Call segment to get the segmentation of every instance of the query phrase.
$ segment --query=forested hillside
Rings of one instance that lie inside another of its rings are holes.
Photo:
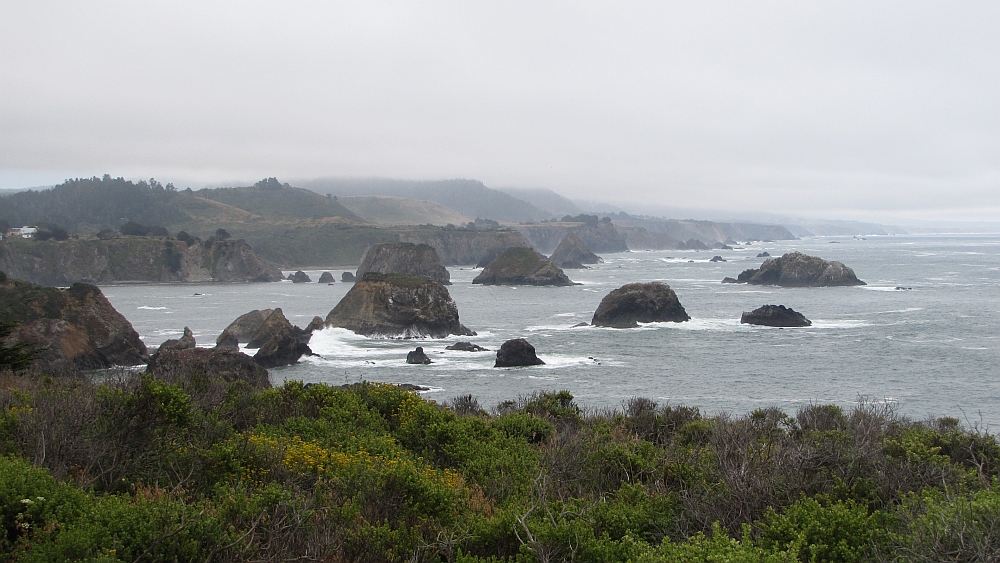
[[[76,233],[91,233],[106,229],[116,229],[128,221],[167,227],[172,231],[181,228],[197,230],[202,223],[206,232],[214,232],[216,223],[232,221],[280,221],[337,218],[350,221],[361,221],[358,217],[334,200],[307,190],[294,188],[271,177],[248,187],[180,191],[170,184],[165,186],[155,180],[134,182],[106,175],[102,178],[73,179],[47,190],[31,190],[2,197],[0,208],[0,220],[5,220],[11,225],[55,224]]]

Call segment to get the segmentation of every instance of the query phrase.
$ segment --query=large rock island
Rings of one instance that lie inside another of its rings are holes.
[[[495,285],[517,285],[562,286],[575,285],[558,266],[533,249],[526,247],[516,247],[508,249],[484,268],[482,272],[473,280],[472,284]]]
[[[610,292],[601,302],[594,315],[591,325],[615,328],[630,328],[637,327],[638,323],[661,322],[683,322],[691,319],[680,303],[674,291],[668,285],[661,282],[627,284]]]
[[[122,236],[106,240],[95,238],[61,241],[6,240],[0,243],[0,270],[6,271],[10,277],[48,286],[67,286],[80,281],[91,283],[137,282],[269,282],[283,279],[280,270],[257,257],[244,240],[214,240],[191,243],[159,237],[135,236]]]
[[[457,306],[445,287],[440,283],[428,278],[403,274],[383,274],[370,272],[357,281],[351,289],[329,314],[325,322],[327,326],[345,328],[364,336],[391,338],[443,338],[449,335],[470,336],[475,334],[460,323]]]
[[[366,252],[356,273],[356,278],[362,278],[367,272],[376,272],[384,274],[391,274],[395,273],[426,277],[445,285],[450,285],[450,274],[444,265],[437,251],[433,247],[426,244],[420,244],[393,242],[387,242],[374,245]]]
[[[736,279],[726,278],[724,283],[747,283],[753,285],[774,285],[786,287],[818,287],[866,285],[864,281],[859,280],[852,269],[838,261],[827,261],[821,258],[807,255],[800,252],[790,252],[780,257],[765,260],[758,269],[746,269]]]
[[[149,359],[146,348],[131,324],[117,312],[98,287],[85,284],[75,284],[69,289],[54,289],[8,278],[0,271],[0,323],[16,323],[15,327],[5,340],[5,346],[21,342],[40,351],[32,366],[47,371],[106,368],[115,365],[131,366],[145,363]]]

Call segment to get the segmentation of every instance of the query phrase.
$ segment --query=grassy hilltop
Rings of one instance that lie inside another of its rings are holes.
[[[296,384],[256,391],[237,381],[221,387],[208,375],[174,384],[132,374],[104,385],[11,378],[0,395],[0,557],[16,561],[434,561],[489,562],[598,561],[602,562],[735,561],[986,561],[1000,550],[1000,447],[990,434],[961,428],[953,418],[913,423],[881,404],[863,402],[849,413],[832,406],[809,406],[791,416],[773,408],[741,416],[703,417],[697,409],[632,399],[619,411],[583,411],[568,392],[544,393],[502,403],[487,414],[472,397],[458,397],[445,407],[389,384],[361,384],[346,388]]]

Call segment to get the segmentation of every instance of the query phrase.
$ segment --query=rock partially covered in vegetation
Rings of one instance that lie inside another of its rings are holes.
[[[169,339],[161,344],[157,350],[157,351],[169,349],[180,350],[194,348],[196,347],[196,341],[190,328],[185,326],[183,330],[183,336],[179,339]]]
[[[591,325],[615,328],[630,328],[637,327],[639,322],[645,323],[654,322],[683,322],[690,319],[675,293],[668,285],[661,282],[627,284],[611,292],[602,300],[595,313]]]
[[[330,271],[324,271],[319,278],[318,283],[335,283],[335,279]]]
[[[217,340],[217,344],[221,343],[224,339],[227,340],[231,337],[236,339],[239,343],[248,343],[263,323],[273,311],[273,309],[266,309],[264,310],[254,310],[244,314],[239,317],[228,326],[224,330]]]
[[[738,276],[735,283],[747,283],[753,285],[774,285],[786,287],[818,287],[866,285],[864,281],[859,280],[852,269],[837,261],[828,261],[798,252],[790,252],[780,257],[765,260],[759,269],[747,269]]]
[[[310,277],[302,270],[299,270],[294,273],[289,275],[288,279],[295,283],[308,283],[312,281]]]
[[[269,373],[248,355],[236,351],[221,349],[192,348],[183,350],[169,349],[159,351],[151,358],[146,371],[155,378],[172,383],[188,384],[194,380],[219,378],[224,381],[244,381],[255,389],[265,389],[270,387]]]
[[[393,242],[387,242],[374,245],[365,254],[357,271],[356,278],[363,278],[367,272],[376,272],[384,274],[405,274],[426,277],[445,285],[450,285],[450,274],[444,265],[436,249],[426,244],[420,244]]]
[[[116,365],[129,366],[145,363],[148,359],[146,347],[132,326],[111,304],[97,287],[85,284],[75,284],[69,289],[47,288],[21,281],[5,278],[0,284],[0,323],[17,323],[6,337],[4,344],[9,347],[23,341],[30,348],[39,350],[32,366],[48,371],[60,371],[68,369],[98,369]]]
[[[470,336],[476,334],[460,323],[457,306],[445,287],[441,284],[428,278],[401,274],[383,274],[370,272],[359,280],[329,314],[326,319],[326,326],[345,328],[366,336],[397,338],[443,338],[449,335]]]
[[[417,347],[416,349],[407,353],[406,360],[406,364],[428,364],[432,363],[431,359],[427,356],[422,347]]]
[[[548,286],[568,286],[574,284],[558,266],[533,249],[526,247],[516,247],[508,249],[484,268],[482,272],[473,280],[473,284],[494,285],[525,285]]]
[[[806,318],[802,314],[782,305],[765,305],[750,312],[743,312],[741,318],[741,324],[747,324],[778,327],[802,327],[811,326],[811,321]]]
[[[601,262],[601,258],[592,252],[590,250],[578,234],[574,232],[570,232],[564,237],[550,257],[551,261],[561,268],[574,269],[580,269],[585,268],[584,264],[596,264]]]
[[[495,367],[514,367],[523,366],[544,365],[545,362],[540,359],[536,356],[535,348],[526,340],[522,338],[505,341],[497,353]]]

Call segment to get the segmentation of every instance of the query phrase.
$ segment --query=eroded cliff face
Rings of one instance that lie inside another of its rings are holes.
[[[190,246],[183,242],[153,237],[124,237],[109,240],[87,239],[64,241],[40,241],[20,240],[0,242],[0,270],[5,270],[10,277],[48,286],[68,286],[81,281],[89,283],[139,282],[251,282],[278,281],[282,279],[280,270],[258,258],[243,240],[196,243]]]
[[[426,244],[436,249],[444,265],[457,265],[478,264],[484,257],[498,255],[508,248],[530,246],[527,240],[521,232],[501,230],[492,231],[450,230],[433,229],[435,230],[415,230],[399,231],[398,241],[419,244]]]
[[[548,254],[552,253],[563,239],[570,233],[574,233],[579,236],[590,251],[598,253],[606,253],[627,252],[629,248],[624,237],[611,222],[602,220],[590,223],[569,222],[565,223],[545,223],[517,226],[518,230],[526,237],[532,247],[541,252]]]
[[[40,351],[34,363],[35,367],[50,371],[105,368],[115,365],[138,365],[148,360],[146,347],[132,326],[110,303],[97,286],[77,283],[68,289],[51,288],[11,279],[4,279],[0,272],[0,322],[13,322],[18,324],[7,339],[9,344],[24,342]]]

